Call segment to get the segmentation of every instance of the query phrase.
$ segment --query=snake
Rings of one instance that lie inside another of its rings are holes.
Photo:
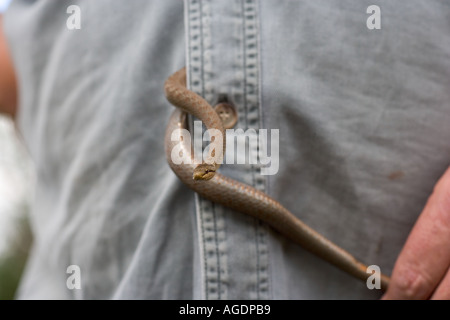
[[[184,67],[168,77],[164,84],[164,90],[166,98],[175,108],[166,127],[164,142],[167,161],[170,167],[175,174],[184,184],[204,198],[241,213],[246,214],[261,220],[290,240],[317,256],[352,276],[366,282],[370,275],[367,271],[368,266],[360,262],[349,253],[307,225],[277,201],[265,193],[251,186],[232,179],[217,172],[220,166],[220,161],[214,162],[212,158],[206,159],[201,163],[195,162],[191,146],[181,134],[182,130],[188,130],[188,113],[202,121],[207,129],[215,129],[223,134],[223,141],[213,140],[210,145],[216,151],[225,155],[225,130],[222,120],[214,109],[204,98],[187,88],[186,81],[186,68]],[[390,280],[388,276],[380,273],[380,284],[383,291],[387,289]],[[183,159],[182,163],[172,161],[172,153],[175,149]],[[215,159],[221,159],[221,155],[216,155]]]

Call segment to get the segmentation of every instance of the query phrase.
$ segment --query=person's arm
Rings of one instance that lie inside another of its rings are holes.
[[[411,232],[394,268],[389,288],[383,298],[388,299],[450,299],[450,167],[437,184],[424,209]]]
[[[3,32],[3,24],[2,17],[0,14],[0,113],[6,114],[14,117],[17,111],[17,90],[15,74],[11,58],[4,33]]]

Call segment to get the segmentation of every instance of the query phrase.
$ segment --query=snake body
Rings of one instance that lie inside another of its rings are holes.
[[[205,198],[234,210],[257,218],[265,222],[282,234],[302,247],[353,276],[365,281],[368,279],[367,266],[359,262],[349,253],[321,235],[300,220],[278,202],[266,194],[250,186],[234,180],[216,172],[220,164],[196,164],[191,161],[185,161],[181,164],[174,164],[171,158],[172,150],[180,142],[172,141],[172,133],[178,129],[186,129],[186,113],[191,114],[200,119],[208,129],[213,128],[220,130],[225,135],[221,120],[213,108],[200,96],[186,88],[186,76],[185,67],[168,78],[165,84],[165,93],[168,100],[176,107],[170,118],[166,130],[165,141],[166,157],[171,168],[178,178],[190,188]],[[387,276],[381,275],[381,288],[385,291],[390,280]],[[187,144],[182,154],[186,157],[190,155]]]

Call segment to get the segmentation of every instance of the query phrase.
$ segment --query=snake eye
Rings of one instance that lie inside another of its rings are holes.
[[[214,165],[204,163],[199,165],[194,169],[193,175],[193,179],[196,180],[205,180],[203,181],[209,180],[213,178],[216,172],[216,169]]]

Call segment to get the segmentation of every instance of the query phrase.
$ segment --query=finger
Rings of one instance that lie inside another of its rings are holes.
[[[433,294],[431,298],[433,300],[449,300],[450,298],[450,269],[448,269],[446,274],[444,278],[439,285],[439,286]]]
[[[439,181],[409,236],[404,247],[401,252],[394,267],[389,287],[383,299],[428,299],[446,273],[449,267],[450,259],[450,169],[448,169]]]

